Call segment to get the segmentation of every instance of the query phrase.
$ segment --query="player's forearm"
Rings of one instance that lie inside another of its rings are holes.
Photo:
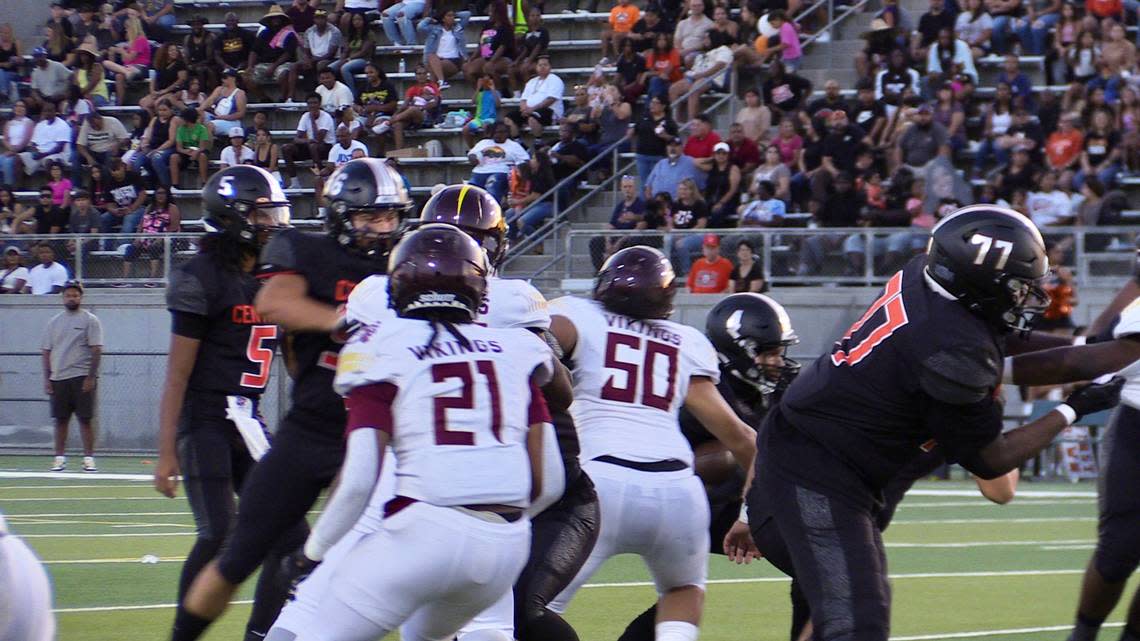
[[[970,471],[985,480],[993,480],[1013,470],[1051,444],[1058,434],[1070,424],[1059,410],[1053,410],[1037,420],[1003,434],[981,450],[978,454],[976,462],[970,463],[963,461],[963,465]]]
[[[305,291],[286,289],[275,284],[280,277],[276,276],[265,283],[255,299],[257,313],[269,322],[282,326],[289,331],[331,332],[336,328],[340,320],[340,315],[335,307],[310,298]]]
[[[1087,332],[1088,335],[1095,335],[1108,328],[1114,318],[1129,304],[1140,295],[1140,284],[1133,278],[1121,289],[1113,300],[1090,325]]]
[[[1073,345],[1073,338],[1069,336],[1063,336],[1034,331],[1025,337],[1015,334],[1008,337],[1006,343],[1006,352],[1011,355],[1017,355],[1060,347]]]
[[[173,378],[168,375],[160,403],[160,422],[158,440],[158,450],[160,459],[171,457],[176,457],[176,444],[177,426],[187,387],[187,380],[183,378]]]
[[[378,443],[374,429],[357,429],[349,434],[347,452],[341,471],[338,485],[305,544],[304,555],[314,561],[321,561],[325,553],[349,531],[365,510],[379,474],[383,452]]]
[[[1091,380],[1122,369],[1140,358],[1140,337],[1128,337],[1107,342],[1084,346],[1064,347],[1029,353],[1014,357],[1010,366],[1012,373],[1012,382],[1019,385],[1052,385]]]

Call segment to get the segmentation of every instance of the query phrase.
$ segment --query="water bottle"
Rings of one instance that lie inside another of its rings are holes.
[[[398,72],[402,74],[406,72],[406,59],[402,57],[399,61],[398,66]]]

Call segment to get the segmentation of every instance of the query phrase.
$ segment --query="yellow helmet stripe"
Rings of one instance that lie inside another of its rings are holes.
[[[465,183],[462,187],[458,197],[456,216],[462,211],[462,204],[466,195],[470,188],[470,186]]]

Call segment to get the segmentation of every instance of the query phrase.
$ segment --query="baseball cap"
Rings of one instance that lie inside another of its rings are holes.
[[[730,146],[724,142],[719,142],[714,145],[713,149],[714,153],[723,151],[726,152],[730,152],[731,150]]]
[[[37,47],[32,50],[32,55],[35,57],[47,56],[48,53],[45,47]]]
[[[679,137],[675,137],[670,140],[668,144],[672,144],[679,145],[683,144],[681,138]]]
[[[245,139],[245,132],[243,128],[239,126],[234,126],[229,131],[228,137],[231,138],[239,137]]]
[[[85,189],[77,189],[73,191],[72,196],[73,199],[90,199],[91,196],[89,191]]]
[[[84,288],[80,280],[75,279],[67,280],[63,286],[62,291],[65,291],[69,289],[74,289],[78,290],[81,295],[84,291]]]
[[[716,234],[709,233],[704,236],[703,242],[703,246],[712,247],[720,247],[720,237]]]
[[[4,253],[5,255],[10,254],[22,255],[23,253],[19,247],[12,245],[14,246],[9,246],[5,248]]]
[[[828,119],[828,123],[834,124],[847,121],[847,115],[845,111],[841,110],[835,110],[829,114]]]
[[[239,71],[234,68],[227,68],[222,71],[222,77],[232,77],[237,78],[239,75]]]
[[[918,106],[916,110],[917,113],[926,114],[930,114],[934,112],[930,104],[925,103]]]

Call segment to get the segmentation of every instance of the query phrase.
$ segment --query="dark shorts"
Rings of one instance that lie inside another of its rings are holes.
[[[1102,469],[1098,482],[1099,516],[1097,549],[1094,557],[1097,569],[1106,581],[1113,583],[1127,580],[1140,564],[1140,546],[1135,545],[1140,536],[1140,496],[1136,489],[1140,484],[1140,410],[1121,404],[1114,412],[1103,433],[1101,448]]]
[[[531,117],[538,119],[542,126],[550,126],[553,121],[553,113],[551,108],[543,108],[532,112]],[[528,118],[524,117],[520,110],[516,109],[507,113],[505,117],[513,121],[517,126],[522,127],[527,126]]]
[[[54,419],[67,420],[74,413],[79,420],[87,421],[93,418],[95,403],[95,391],[83,392],[82,387],[85,376],[82,376],[51,382],[53,392],[51,396],[51,414]]]

